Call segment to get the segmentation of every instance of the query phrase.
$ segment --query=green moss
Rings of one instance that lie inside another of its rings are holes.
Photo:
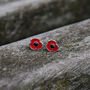
[[[45,84],[40,86],[40,90],[53,90],[51,89],[58,90],[65,90],[63,89],[68,90],[68,88],[71,82],[68,80],[55,80],[51,82],[49,81],[48,81],[45,83],[43,83]]]
[[[80,76],[75,78],[76,79],[70,79],[72,78],[70,75],[69,79],[66,75],[64,78],[61,79],[59,78],[50,79],[46,81],[45,80],[43,84],[40,84],[40,81],[33,86],[34,85],[28,84],[29,85],[25,86],[27,88],[22,90],[25,90],[30,89],[31,90],[35,90],[35,88],[38,88],[38,90],[69,90],[71,86],[72,90],[81,90],[83,88],[87,88],[85,89],[89,88],[89,83],[90,79],[88,75],[86,74],[81,74]],[[77,85],[74,84],[75,82],[76,84]],[[80,84],[77,84],[78,83]]]

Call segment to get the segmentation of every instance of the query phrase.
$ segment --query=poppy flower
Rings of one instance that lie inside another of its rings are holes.
[[[35,38],[33,39],[32,39],[30,44],[30,48],[34,50],[37,49],[41,49],[42,48],[42,44],[39,39]]]
[[[47,49],[48,51],[52,51],[56,52],[58,49],[59,48],[55,41],[51,40],[50,40],[47,45]]]

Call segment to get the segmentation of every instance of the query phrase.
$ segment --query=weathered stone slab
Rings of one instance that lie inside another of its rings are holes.
[[[60,28],[54,30],[35,36],[29,38],[10,44],[3,46],[0,47],[0,90],[89,90],[90,88],[90,19],[87,20],[79,23],[78,23]],[[30,49],[28,44],[32,38],[39,38],[44,44],[43,48],[40,50],[34,51]],[[46,49],[46,45],[48,41],[48,40],[52,39],[56,40],[59,46],[60,47],[58,52],[48,52]]]
[[[11,42],[24,38],[47,31],[51,30],[58,27],[68,24],[85,19],[90,17],[90,4],[89,6],[90,0],[20,0],[14,2],[5,4],[4,5],[0,5],[0,44],[3,44]]]

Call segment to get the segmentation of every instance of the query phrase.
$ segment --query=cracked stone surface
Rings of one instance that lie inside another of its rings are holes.
[[[0,90],[90,90],[90,19],[77,23],[60,28],[44,33],[34,36],[28,38],[20,41],[5,45],[0,47]],[[43,43],[44,47],[40,50],[34,51],[36,50],[31,50],[29,47],[29,43],[32,38],[39,38]],[[48,52],[46,49],[46,45],[48,41],[48,40],[52,39],[56,40],[59,46],[59,48],[58,52]]]
[[[90,0],[14,0],[16,1],[10,0],[9,1],[11,2],[2,4],[0,6],[0,45],[1,45],[15,41],[37,34],[51,30],[64,25],[73,23],[74,22],[80,21],[84,19],[86,19],[90,17],[90,4],[89,6]],[[8,0],[0,0],[0,1],[7,2]]]

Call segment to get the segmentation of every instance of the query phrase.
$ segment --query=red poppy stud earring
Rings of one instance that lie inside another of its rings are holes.
[[[35,38],[31,40],[30,47],[32,50],[41,49],[42,48],[42,44],[39,39]]]
[[[58,47],[59,48],[57,44],[56,45],[56,41],[52,40],[50,40],[47,45],[47,50],[50,51],[54,51],[54,52],[58,51]]]

